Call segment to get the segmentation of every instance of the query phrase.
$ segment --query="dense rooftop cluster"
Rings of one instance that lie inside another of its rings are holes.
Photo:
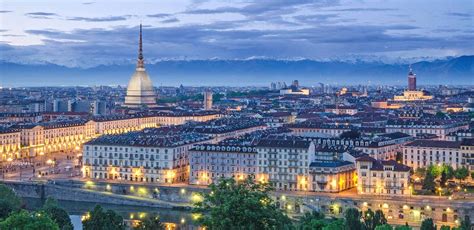
[[[173,131],[169,132],[163,131],[158,128],[154,130],[149,129],[142,131],[132,132],[124,134],[114,135],[104,135],[90,141],[85,144],[90,145],[109,145],[124,146],[147,147],[175,147],[193,143],[209,140],[210,138],[209,136],[197,133],[189,132],[175,132]]]
[[[194,132],[209,134],[214,134],[225,133],[237,130],[245,129],[255,127],[261,126],[265,126],[265,123],[256,119],[232,118],[225,118],[221,119],[213,120],[207,122],[190,124],[186,125],[185,131]]]

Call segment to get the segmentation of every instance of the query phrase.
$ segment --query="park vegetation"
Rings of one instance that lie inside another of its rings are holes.
[[[284,229],[307,230],[409,230],[413,229],[409,225],[395,226],[388,225],[385,215],[381,210],[374,210],[369,209],[363,212],[355,208],[350,208],[344,211],[343,218],[326,217],[323,213],[315,211],[311,213],[305,213],[302,217],[295,219],[291,219],[288,215],[285,210],[280,208],[277,202],[270,198],[269,193],[273,189],[267,183],[256,183],[250,178],[237,181],[232,178],[223,178],[216,184],[210,184],[211,193],[202,194],[203,199],[194,203],[193,214],[196,218],[197,223],[207,229]],[[470,219],[462,220],[460,226],[452,229],[459,230],[466,230],[470,229]],[[426,219],[422,224],[422,230],[428,230],[430,226],[434,226],[432,219]]]

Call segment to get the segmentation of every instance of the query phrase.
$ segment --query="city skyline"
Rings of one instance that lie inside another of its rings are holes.
[[[474,1],[406,0],[124,0],[113,1],[105,0],[0,0],[0,229],[49,229],[120,230],[239,229],[272,230],[289,229],[350,230],[474,230]]]

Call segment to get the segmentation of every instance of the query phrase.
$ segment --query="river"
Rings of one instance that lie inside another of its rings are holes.
[[[94,208],[97,204],[102,206],[106,210],[112,210],[114,211],[123,217],[127,224],[130,224],[144,218],[149,215],[159,215],[162,222],[166,224],[171,229],[199,229],[193,222],[192,216],[189,211],[184,211],[168,209],[144,207],[138,206],[128,206],[108,204],[84,202],[64,201],[58,201],[59,205],[66,210],[69,214],[75,230],[81,230],[82,226],[81,217]],[[27,198],[23,198],[24,201],[28,210],[36,210],[42,207],[43,201],[39,199]]]

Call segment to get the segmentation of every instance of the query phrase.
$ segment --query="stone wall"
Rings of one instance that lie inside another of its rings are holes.
[[[106,203],[123,205],[143,206],[165,208],[180,208],[187,209],[189,205],[180,201],[185,199],[178,199],[175,192],[169,192],[168,190],[164,190],[164,194],[163,196],[171,200],[176,200],[176,202],[167,202],[166,200],[154,199],[146,199],[146,197],[133,196],[129,195],[121,195],[110,192],[103,192],[90,188],[89,189],[72,186],[68,186],[49,183],[45,183],[7,182],[3,182],[9,187],[13,189],[15,193],[22,197],[44,199],[48,197],[52,197],[58,200],[62,200],[84,202]]]

